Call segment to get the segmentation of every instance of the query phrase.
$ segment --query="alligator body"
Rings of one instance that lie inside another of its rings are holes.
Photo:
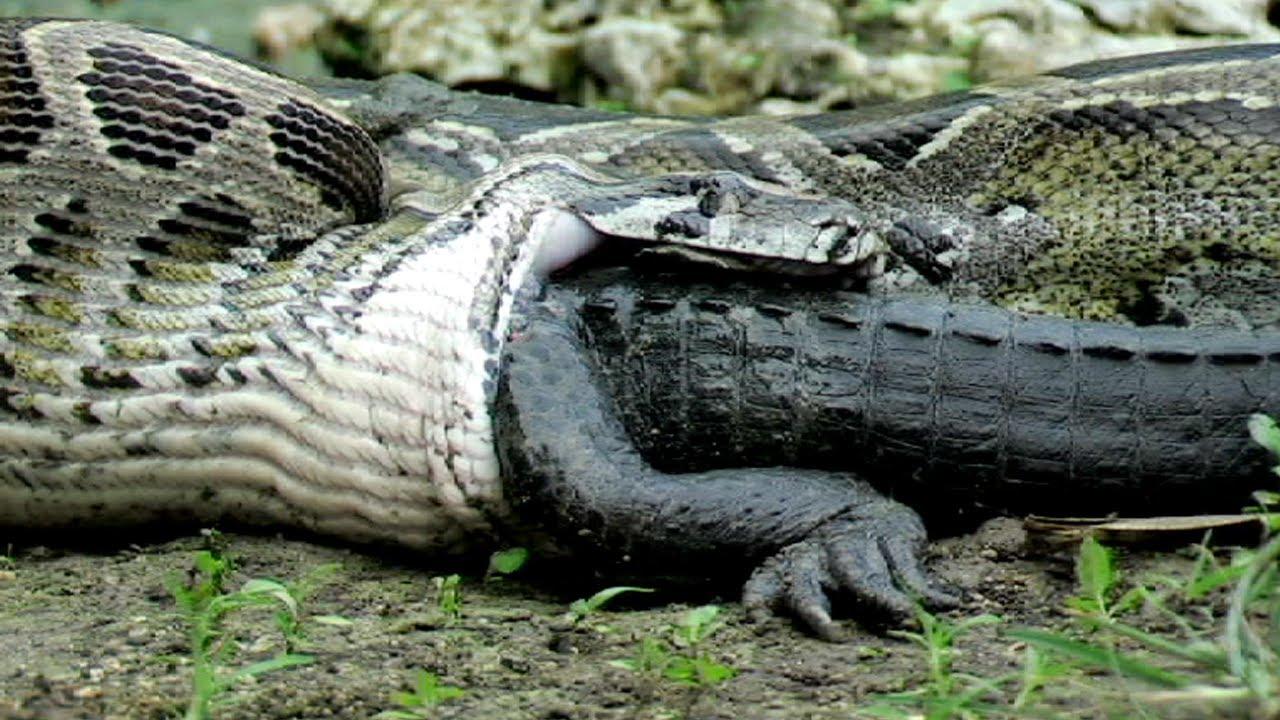
[[[1249,440],[1245,425],[1251,413],[1280,412],[1280,333],[1208,328],[1139,327],[1023,315],[984,305],[960,304],[927,297],[876,298],[855,293],[754,283],[704,283],[678,276],[613,271],[580,277],[552,293],[556,301],[579,308],[584,341],[641,452],[662,468],[697,469],[735,465],[814,467],[857,471],[885,489],[1000,510],[1103,513],[1152,507],[1197,508],[1203,500],[1236,503],[1267,480],[1268,454]]]
[[[506,350],[506,371],[497,406],[499,448],[515,501],[570,543],[628,559],[706,557],[712,567],[761,566],[747,586],[745,601],[754,611],[782,604],[823,635],[831,636],[829,591],[849,590],[865,604],[900,615],[910,610],[909,593],[946,605],[923,577],[915,560],[925,533],[915,513],[876,491],[907,501],[942,523],[1004,510],[1100,515],[1139,508],[1144,512],[1239,508],[1270,477],[1268,453],[1251,443],[1245,426],[1251,414],[1280,412],[1280,334],[1204,328],[1136,327],[1023,315],[985,305],[967,305],[923,296],[888,298],[762,282],[704,282],[676,275],[610,268],[563,281],[528,307]]]

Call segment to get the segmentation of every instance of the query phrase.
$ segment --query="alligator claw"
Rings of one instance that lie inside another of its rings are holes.
[[[824,522],[806,538],[783,548],[755,571],[744,587],[743,602],[752,620],[762,620],[777,610],[787,610],[825,641],[840,641],[845,635],[831,616],[831,595],[846,594],[872,614],[899,624],[912,620],[916,601],[933,608],[955,607],[960,601],[952,594],[932,586],[922,568],[920,556],[926,537],[922,523],[908,508],[886,501],[850,510]]]

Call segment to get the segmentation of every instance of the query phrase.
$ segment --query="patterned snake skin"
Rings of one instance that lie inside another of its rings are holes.
[[[863,233],[893,250],[901,265],[872,284],[887,289],[943,281],[956,297],[982,297],[1016,309],[1109,320],[1143,307],[1166,278],[1229,277],[1233,286],[1254,288],[1243,309],[1247,314],[1280,294],[1280,242],[1271,230],[1280,200],[1274,191],[1280,172],[1280,46],[1243,45],[1124,58],[1069,67],[1038,77],[982,86],[971,91],[864,109],[790,118],[746,117],[720,120],[634,117],[475,96],[444,96],[415,88],[403,77],[385,82],[385,94],[415,97],[411,129],[383,144],[394,168],[410,168],[414,181],[443,190],[462,187],[509,159],[540,151],[567,156],[612,175],[641,176],[677,170],[717,168],[852,202]],[[348,108],[357,115],[381,109],[376,94]],[[1254,326],[1280,324],[1275,313],[1259,312]]]
[[[339,82],[319,92],[161,34],[96,21],[0,20],[0,526],[125,525],[172,518],[290,524],[349,539],[441,549],[481,536],[506,513],[489,412],[499,356],[519,290],[541,271],[542,255],[569,215],[595,233],[649,242],[720,262],[879,275],[889,252],[902,264],[871,284],[947,280],[955,288],[1033,305],[1058,303],[1077,315],[1111,314],[1133,299],[1121,288],[1214,258],[1276,266],[1280,252],[1272,227],[1280,169],[1280,46],[1245,46],[1079,66],[1039,80],[883,110],[790,119],[684,120],[622,117],[440,92],[406,77],[354,89]]]

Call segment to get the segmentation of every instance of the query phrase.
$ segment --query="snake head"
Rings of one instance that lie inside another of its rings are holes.
[[[863,263],[884,250],[876,232],[870,231],[870,224],[854,205],[841,198],[801,194],[783,187],[760,182],[732,173],[717,173],[690,183],[690,190],[696,201],[696,209],[675,214],[659,223],[657,230],[667,240],[684,241],[715,251],[822,266],[847,266]],[[691,238],[687,232],[691,229],[701,233]],[[674,238],[668,230],[675,230],[680,234]]]
[[[579,211],[583,219],[607,235],[654,242],[692,258],[705,257],[721,264],[717,258],[731,256],[735,265],[763,265],[805,273],[834,271],[868,266],[885,251],[882,241],[859,209],[845,199],[802,193],[725,170],[692,174],[676,174],[630,182],[627,188],[632,203],[623,202],[621,194],[615,192],[607,212]]]

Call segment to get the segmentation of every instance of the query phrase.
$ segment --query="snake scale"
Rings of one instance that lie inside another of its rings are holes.
[[[729,266],[856,277],[872,291],[943,284],[953,295],[990,297],[1012,307],[1054,307],[1080,317],[1111,317],[1141,302],[1142,288],[1210,261],[1275,270],[1280,260],[1274,225],[1280,168],[1280,45],[1241,46],[1121,59],[903,105],[805,117],[708,120],[622,116],[443,91],[415,78],[306,86],[166,35],[100,21],[0,20],[0,527],[120,526],[172,519],[290,525],[352,540],[450,551],[487,536],[512,514],[495,448],[493,407],[503,346],[524,299],[546,273],[602,240]],[[795,610],[819,628],[824,622],[803,602]],[[886,550],[902,573],[909,551]]]

